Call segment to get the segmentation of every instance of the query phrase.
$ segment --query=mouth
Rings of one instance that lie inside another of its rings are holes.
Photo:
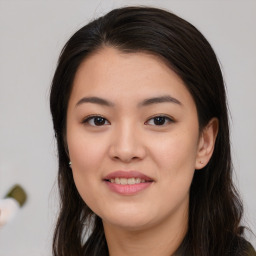
[[[130,195],[138,193],[140,191],[145,189],[151,185],[154,181],[153,179],[139,172],[135,171],[118,171],[111,173],[105,177],[104,178],[103,180],[108,186],[111,190],[119,194],[126,195]]]
[[[142,173],[137,171],[117,171],[113,172],[104,177],[104,181],[105,181],[117,184],[126,185],[132,185],[142,183],[151,182],[155,181],[153,179]]]
[[[149,182],[153,182],[153,180],[147,180],[139,178],[131,177],[133,178],[123,178],[115,177],[117,178],[105,179],[104,179],[105,181],[117,184],[124,185],[133,185],[143,183]]]

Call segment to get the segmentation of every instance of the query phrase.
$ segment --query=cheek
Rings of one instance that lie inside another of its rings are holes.
[[[98,141],[94,139],[93,142],[89,137],[81,136],[80,137],[77,132],[72,134],[68,139],[68,143],[70,158],[72,162],[72,170],[75,183],[79,193],[83,199],[90,207],[96,199],[93,192],[96,185],[97,186],[100,181],[101,183],[101,168],[103,160],[106,150],[103,142]],[[72,135],[75,134],[75,136]]]
[[[68,146],[69,150],[70,158],[72,162],[73,169],[85,175],[90,173],[92,170],[95,174],[97,167],[101,162],[102,157],[103,158],[106,151],[104,140],[101,138],[96,136],[92,137],[93,136],[87,136],[83,130],[76,129],[75,132],[70,131],[70,135],[68,138]]]
[[[156,140],[154,144],[154,153],[156,161],[161,165],[171,166],[174,165],[189,165],[193,164],[193,168],[194,166],[197,153],[197,136],[193,136],[191,133],[185,132],[180,132],[171,136],[167,136],[161,140]]]
[[[188,199],[190,187],[193,177],[195,168],[195,164],[197,148],[197,140],[193,139],[189,136],[183,136],[179,135],[167,139],[156,145],[154,153],[155,159],[156,164],[157,163],[157,167],[160,171],[157,173],[159,182],[161,180],[161,186],[159,192],[164,200],[165,204],[166,211],[169,211],[170,209],[174,210],[182,204],[186,204]]]
[[[168,189],[172,189],[174,194],[181,192],[184,188],[184,192],[188,191],[194,174],[195,166],[197,151],[197,139],[196,132],[192,133],[187,131],[180,131],[172,136],[166,136],[164,140],[159,140],[155,141],[154,153],[152,153],[153,156],[158,169],[161,170],[157,175],[160,180],[164,180]]]

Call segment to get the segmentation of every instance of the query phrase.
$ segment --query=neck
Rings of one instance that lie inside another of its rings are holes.
[[[186,234],[188,225],[188,212],[180,214],[175,217],[173,216],[159,224],[153,226],[138,230],[129,230],[112,225],[103,221],[104,229],[105,234],[108,246],[110,256],[133,256],[142,255],[153,256],[157,255],[162,256],[179,255],[175,253],[179,247],[183,240]]]

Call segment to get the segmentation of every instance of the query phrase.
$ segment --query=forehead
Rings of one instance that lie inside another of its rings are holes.
[[[109,97],[114,100],[122,100],[122,98],[129,98],[129,97],[135,101],[140,98],[148,98],[158,94],[164,95],[169,94],[173,96],[184,98],[191,98],[190,94],[180,77],[159,57],[145,52],[125,53],[113,48],[105,47],[94,53],[85,59],[81,64],[78,69],[74,79],[72,92],[71,96],[77,98],[84,96],[94,96]]]

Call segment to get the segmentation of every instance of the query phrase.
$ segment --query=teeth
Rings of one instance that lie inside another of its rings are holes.
[[[141,179],[140,178],[136,178],[135,181],[136,184],[141,182]]]
[[[124,178],[120,178],[120,184],[125,185],[128,183],[128,180]]]
[[[131,185],[134,184],[135,184],[135,178],[129,178],[127,181],[127,183]]]
[[[124,185],[128,185],[126,184],[132,185],[141,183],[145,183],[146,182],[145,179],[135,178],[116,178],[114,179],[110,179],[111,184],[112,183]]]

